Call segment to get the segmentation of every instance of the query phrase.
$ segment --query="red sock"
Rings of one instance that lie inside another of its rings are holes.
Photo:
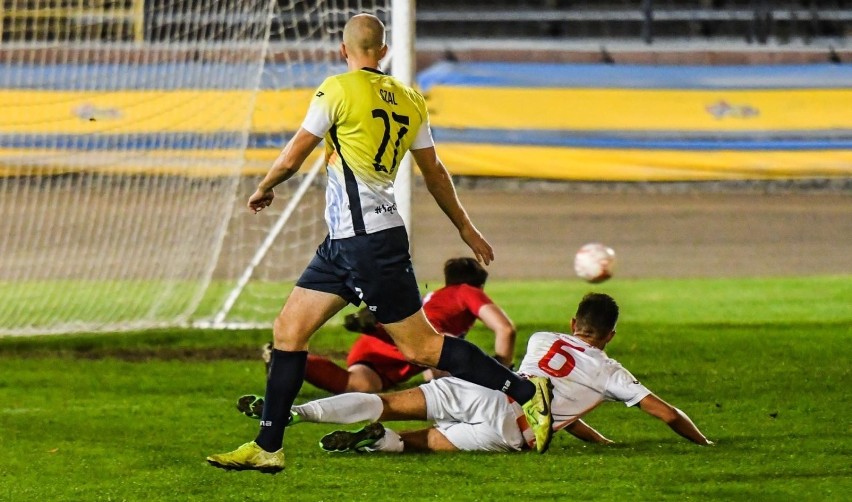
[[[349,373],[346,369],[342,368],[330,360],[324,357],[309,354],[307,361],[305,380],[315,386],[335,394],[339,394],[345,392],[349,377]]]

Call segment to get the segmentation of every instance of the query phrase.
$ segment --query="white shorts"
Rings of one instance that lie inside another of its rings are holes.
[[[453,377],[447,377],[434,380],[419,387],[425,395],[427,419],[434,422],[436,427],[457,449],[465,451],[491,451],[500,452],[521,450],[526,443],[521,427],[526,423],[522,408],[501,392],[493,390]]]

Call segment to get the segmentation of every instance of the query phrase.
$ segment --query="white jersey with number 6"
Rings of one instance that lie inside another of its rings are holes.
[[[519,373],[530,376],[538,376],[549,377],[554,386],[554,397],[551,405],[555,431],[563,428],[593,409],[603,401],[616,401],[623,402],[628,406],[634,406],[651,392],[646,388],[615,360],[610,358],[601,350],[591,346],[574,336],[551,332],[539,332],[532,335],[528,342],[527,351],[519,369]]]

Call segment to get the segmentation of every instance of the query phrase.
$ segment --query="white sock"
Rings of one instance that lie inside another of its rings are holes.
[[[377,451],[398,453],[402,453],[404,450],[404,443],[399,434],[389,428],[385,428],[385,432],[384,436],[371,446],[364,449],[371,451]]]
[[[357,393],[346,393],[331,397],[309,402],[302,405],[295,406],[291,409],[307,422],[348,424],[366,421],[373,422],[378,421],[383,411],[383,404],[380,398],[375,394]]]

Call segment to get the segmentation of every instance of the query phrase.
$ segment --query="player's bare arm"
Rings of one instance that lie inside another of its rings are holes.
[[[434,147],[429,147],[410,151],[422,174],[428,190],[442,210],[456,227],[465,243],[470,247],[477,259],[487,265],[494,259],[494,254],[491,246],[473,224],[460,202],[449,174],[437,155]]]
[[[512,367],[514,360],[514,356],[516,333],[515,327],[511,320],[501,308],[497,305],[492,303],[482,306],[477,314],[478,318],[482,321],[485,326],[495,333],[495,354],[497,359],[504,365],[508,367]]]
[[[685,413],[662,400],[652,393],[644,398],[638,403],[641,410],[665,422],[670,428],[683,437],[699,445],[712,445],[713,443],[704,436]]]
[[[274,198],[273,188],[294,175],[301,167],[308,156],[323,139],[315,136],[301,127],[287,144],[276,159],[268,172],[248,201],[248,208],[255,213],[269,206]]]
[[[580,419],[579,419],[564,428],[565,430],[575,437],[586,442],[602,444],[613,444],[614,442],[608,439],[595,429],[590,426]]]

